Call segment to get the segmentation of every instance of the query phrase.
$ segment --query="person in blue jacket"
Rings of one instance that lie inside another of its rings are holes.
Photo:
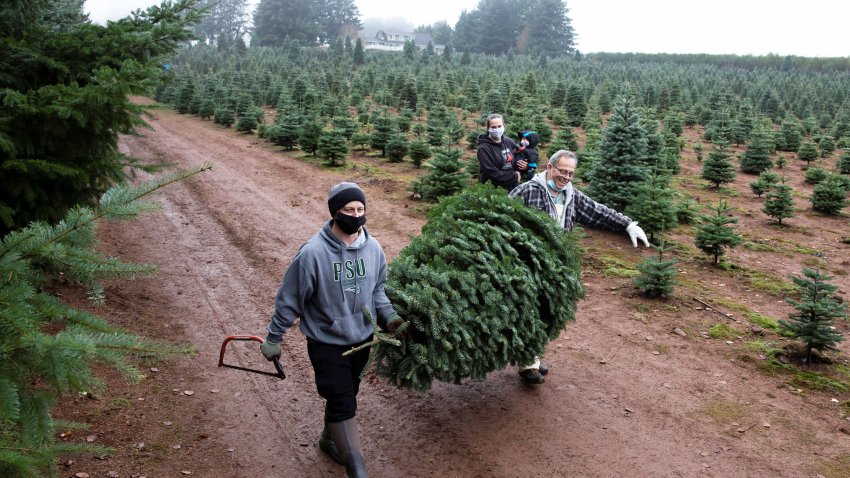
[[[280,356],[282,335],[300,318],[299,328],[306,338],[309,357],[315,373],[315,381],[319,395],[326,400],[324,426],[319,442],[320,448],[345,467],[349,477],[367,477],[356,417],[359,377],[369,358],[369,347],[345,357],[343,353],[372,339],[373,327],[362,311],[365,306],[383,329],[394,332],[402,322],[385,293],[384,287],[387,276],[387,263],[381,244],[365,230],[366,199],[364,192],[354,182],[343,182],[331,187],[328,198],[328,206],[332,219],[300,248],[286,271],[275,302],[275,310],[268,328],[268,336],[261,346],[262,354],[269,360]]]

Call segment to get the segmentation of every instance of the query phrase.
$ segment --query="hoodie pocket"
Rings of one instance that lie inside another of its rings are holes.
[[[355,340],[360,340],[365,327],[364,316],[362,311],[352,315],[335,318],[330,325],[320,327],[323,333],[330,337]]]

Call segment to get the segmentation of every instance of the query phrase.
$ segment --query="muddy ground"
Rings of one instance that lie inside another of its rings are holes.
[[[513,367],[492,373],[482,382],[436,385],[427,393],[404,392],[370,376],[361,388],[358,413],[370,477],[850,477],[850,440],[847,402],[850,393],[798,387],[790,375],[761,372],[765,357],[752,343],[785,344],[777,335],[753,325],[727,305],[735,303],[774,319],[785,318],[792,310],[782,295],[766,292],[738,273],[717,269],[697,253],[683,255],[678,266],[683,283],[666,302],[637,296],[629,278],[612,273],[610,258],[633,265],[650,252],[633,249],[626,236],[588,230],[583,278],[589,290],[576,319],[548,348],[544,360],[552,368],[545,385],[524,386]],[[411,198],[403,179],[418,174],[409,164],[393,165],[357,154],[352,167],[327,170],[256,138],[158,108],[150,122],[154,130],[121,138],[121,149],[148,162],[170,162],[183,167],[213,161],[215,170],[169,188],[158,197],[164,212],[127,223],[102,224],[103,250],[124,260],[158,264],[159,272],[153,277],[109,284],[106,305],[94,311],[140,334],[194,345],[197,356],[142,362],[148,379],[129,386],[113,373],[101,372],[109,387],[89,397],[66,397],[59,408],[61,417],[92,423],[92,430],[73,433],[63,440],[89,439],[116,449],[114,455],[72,458],[60,467],[62,476],[173,477],[344,477],[344,470],[318,450],[323,404],[316,394],[303,336],[296,329],[285,337],[283,351],[284,380],[216,367],[223,338],[237,334],[264,335],[281,277],[295,251],[327,220],[326,193],[332,184],[345,179],[358,181],[368,193],[369,229],[392,259],[424,225],[423,204]],[[740,247],[728,254],[731,262],[783,278],[807,265],[819,265],[834,274],[842,298],[847,299],[849,246],[838,241],[850,235],[847,216],[827,217],[811,212],[799,160],[785,167],[797,194],[798,213],[784,228],[773,225],[746,184],[754,178],[743,175],[722,193],[731,199],[748,240],[775,246],[771,251]],[[698,179],[699,165],[688,150],[683,161],[682,185],[704,202],[721,196]],[[226,359],[238,365],[269,369],[254,343],[231,346]],[[721,340],[704,335],[718,322],[732,326],[736,335]],[[673,238],[693,248],[692,229],[682,228]],[[70,302],[86,305],[73,287],[63,294]],[[846,368],[847,344],[835,358]],[[714,305],[721,312],[703,307],[694,296]]]

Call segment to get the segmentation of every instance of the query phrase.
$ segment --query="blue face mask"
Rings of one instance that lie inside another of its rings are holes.
[[[569,183],[562,188],[558,189],[553,179],[549,179],[547,185],[553,190],[557,191],[562,192],[566,190]]]

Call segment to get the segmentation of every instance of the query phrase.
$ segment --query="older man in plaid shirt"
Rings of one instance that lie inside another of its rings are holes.
[[[630,218],[594,200],[572,187],[571,181],[577,166],[577,158],[574,152],[560,149],[551,156],[545,170],[537,174],[529,181],[518,186],[509,193],[509,197],[521,197],[527,206],[536,208],[545,212],[569,232],[576,223],[586,226],[627,233],[636,248],[639,240],[648,248],[649,243],[643,230]],[[547,370],[537,358],[533,364],[520,368],[519,373],[525,382],[531,384],[544,383]]]

